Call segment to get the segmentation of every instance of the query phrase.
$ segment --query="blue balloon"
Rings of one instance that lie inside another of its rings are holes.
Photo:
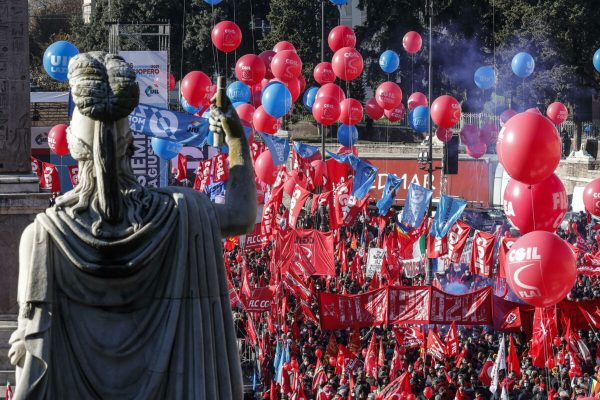
[[[233,81],[227,88],[226,93],[231,102],[234,103],[238,102],[247,103],[250,101],[251,93],[250,89],[247,85],[240,81]]]
[[[593,64],[595,68],[599,73],[600,71],[600,48],[595,51],[593,58]]]
[[[183,147],[181,143],[174,142],[164,139],[153,137],[151,140],[151,145],[153,150],[155,154],[159,156],[161,159],[168,160],[172,159],[177,156]]]
[[[43,67],[49,76],[58,81],[67,81],[68,66],[70,59],[79,53],[79,51],[72,43],[65,41],[57,41],[50,45],[46,50],[43,57]]]
[[[429,117],[429,108],[426,106],[418,106],[413,110],[412,119],[412,124],[415,131],[422,133],[428,131]]]
[[[356,126],[350,126],[343,124],[341,124],[338,129],[337,134],[338,138],[338,142],[342,145],[346,147],[350,147],[356,144],[358,140],[358,131]]]
[[[216,5],[222,2],[222,0],[204,0],[204,2],[210,5]]]
[[[479,68],[475,72],[474,77],[474,81],[477,86],[482,89],[489,89],[496,84],[496,74],[494,68],[491,66],[484,66]]]
[[[533,73],[535,66],[535,62],[532,56],[528,53],[524,52],[520,52],[514,56],[511,63],[511,67],[514,74],[521,78],[525,78],[529,76]]]
[[[309,112],[312,112],[312,107],[316,99],[316,95],[319,89],[318,87],[313,86],[308,89],[305,92],[303,96],[303,103]]]
[[[191,105],[185,100],[183,96],[181,96],[181,105],[184,110],[188,113],[193,114],[197,114],[195,113],[199,112],[199,108],[197,108]]]
[[[289,112],[292,106],[292,97],[288,88],[283,83],[273,83],[273,84],[266,86],[263,90],[261,99],[264,110],[270,115],[275,118],[281,118]]]
[[[330,0],[331,3],[335,5],[339,5],[338,6],[347,4],[347,1],[349,0]]]
[[[400,61],[398,54],[392,50],[385,50],[380,56],[379,60],[379,64],[384,73],[393,73],[399,67]]]
[[[411,129],[412,127],[413,131],[415,128],[413,124],[413,119],[414,109],[408,112],[407,121],[408,124]]]

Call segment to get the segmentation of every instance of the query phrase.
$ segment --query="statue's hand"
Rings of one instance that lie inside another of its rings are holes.
[[[23,363],[26,352],[24,337],[24,331],[19,329],[13,332],[9,340],[9,343],[11,346],[9,350],[8,355],[10,362],[14,366],[23,367]]]
[[[245,135],[243,127],[235,109],[227,96],[223,93],[216,92],[218,93],[213,97],[210,109],[210,116],[209,118],[210,130],[215,132],[221,135],[226,134],[225,139],[229,145],[229,139],[235,138],[238,139],[246,136]],[[220,108],[217,104],[221,104]]]

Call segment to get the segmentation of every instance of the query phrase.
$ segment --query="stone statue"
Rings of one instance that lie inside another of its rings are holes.
[[[222,255],[221,236],[246,233],[255,225],[256,197],[249,147],[236,112],[222,90],[217,93],[219,107],[212,105],[210,122],[213,130],[225,134],[229,150],[230,173],[225,204],[212,204],[205,195],[186,188],[147,189],[139,185],[131,170],[132,140],[127,117],[137,104],[139,91],[133,71],[121,57],[100,52],[92,52],[75,56],[69,64],[69,81],[76,107],[68,134],[70,153],[79,162],[80,182],[75,189],[57,198],[54,206],[38,216],[22,235],[20,250],[19,303],[20,309],[18,328],[11,337],[9,357],[17,369],[17,384],[14,399],[241,399],[243,395],[242,377]]]

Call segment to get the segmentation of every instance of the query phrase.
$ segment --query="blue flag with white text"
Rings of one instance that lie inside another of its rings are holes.
[[[379,215],[386,215],[392,204],[397,190],[404,180],[391,172],[387,177],[386,183],[383,190],[381,199],[377,202],[377,206],[379,210]]]
[[[440,238],[444,237],[448,232],[454,223],[458,220],[468,203],[464,200],[447,196],[442,194],[440,200],[430,231],[430,234],[435,235],[435,237]]]
[[[290,150],[290,146],[288,140],[285,138],[281,138],[276,136],[258,132],[260,136],[270,150],[274,164],[278,166],[285,164],[289,156]]]
[[[377,175],[378,168],[360,159],[356,158],[357,161],[351,159],[351,163],[355,173],[353,186],[352,195],[360,200],[364,199],[364,198],[368,193]]]
[[[188,114],[143,104],[139,104],[128,117],[129,123],[132,131],[143,134],[149,137],[154,137],[177,142],[183,142],[191,140],[193,138],[200,142],[209,134],[209,125],[206,119]]]
[[[407,234],[411,231],[419,226],[422,222],[432,197],[432,191],[414,183],[410,183],[408,192],[404,207],[397,223],[397,225],[401,233]]]
[[[319,151],[319,148],[316,146],[306,144],[299,142],[294,142],[294,149],[297,155],[302,158],[307,158],[312,157],[315,153]]]

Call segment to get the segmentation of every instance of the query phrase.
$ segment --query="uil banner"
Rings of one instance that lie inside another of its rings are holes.
[[[460,199],[447,196],[442,194],[440,200],[433,223],[430,229],[430,233],[438,238],[441,238],[445,236],[450,228],[459,218],[467,205],[466,201]]]

